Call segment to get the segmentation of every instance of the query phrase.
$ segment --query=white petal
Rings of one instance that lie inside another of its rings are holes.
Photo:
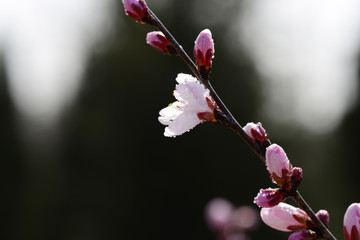
[[[177,76],[176,81],[180,84],[182,84],[186,82],[197,82],[198,80],[192,76],[188,74],[180,73]]]
[[[209,90],[205,89],[203,85],[197,82],[189,82],[191,83],[179,84],[176,86],[176,90],[174,91],[174,95],[180,102],[184,103],[186,109],[188,110],[200,112],[210,112],[213,110],[209,108],[206,98],[209,96]]]
[[[202,122],[197,116],[197,115],[193,113],[183,112],[184,113],[180,114],[177,118],[170,122],[168,126],[165,130],[165,135],[167,134],[170,136],[175,136],[180,135],[190,130],[200,123]]]
[[[169,125],[165,129],[164,136],[174,136],[180,135],[191,129],[204,120],[199,120],[198,113],[208,112],[212,112],[214,110],[209,107],[207,100],[209,96],[209,90],[204,87],[198,80],[190,75],[186,74],[178,74],[177,79],[176,79],[178,83],[174,92],[174,96],[178,101],[173,103],[171,106],[165,108],[160,111],[159,121],[165,125]]]
[[[159,113],[160,115],[158,118],[159,122],[164,125],[168,125],[171,121],[177,118],[182,112],[181,108],[181,104],[178,102],[174,102],[174,103],[167,107],[162,109]]]

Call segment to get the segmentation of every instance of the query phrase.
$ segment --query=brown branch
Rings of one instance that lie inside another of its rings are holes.
[[[260,148],[258,144],[253,141],[245,132],[242,127],[233,116],[221,99],[216,93],[208,79],[204,79],[201,75],[196,66],[192,60],[168,30],[150,9],[148,8],[149,13],[153,18],[150,23],[159,29],[166,37],[175,49],[177,53],[193,73],[206,88],[208,88],[212,97],[225,117],[221,123],[225,126],[231,129],[245,141],[245,142],[262,161],[265,164],[265,158],[264,151]],[[300,207],[302,209],[307,213],[312,220],[318,230],[321,234],[323,238],[331,240],[336,240],[329,230],[319,219],[310,207],[302,197],[297,190],[291,197],[295,200]]]

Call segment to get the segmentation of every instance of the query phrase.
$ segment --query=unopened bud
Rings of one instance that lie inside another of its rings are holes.
[[[297,167],[293,167],[292,170],[292,174],[291,179],[292,183],[292,187],[295,189],[299,186],[302,180],[303,174],[302,168]]]
[[[344,223],[343,232],[346,240],[359,240],[360,238],[360,203],[352,203],[348,208],[344,216]]]
[[[147,44],[148,44],[153,47],[157,50],[161,52],[163,52],[169,55],[176,53],[176,51],[169,41],[161,31],[154,31],[148,33],[146,38]]]
[[[307,229],[303,229],[305,230],[300,230],[295,232],[289,236],[288,240],[308,240],[317,239],[317,236],[315,232]]]
[[[329,227],[329,223],[330,217],[328,211],[324,210],[319,210],[316,214],[316,215],[320,220],[326,227]]]
[[[275,189],[269,188],[267,189],[261,189],[257,196],[255,197],[254,202],[260,207],[272,207],[277,205],[281,202],[283,201],[284,193],[279,189]]]
[[[140,23],[144,24],[145,23],[150,23],[150,22],[152,19],[151,15],[149,14],[147,5],[145,1],[143,0],[123,0],[124,10],[125,8],[125,13],[132,18]]]
[[[294,207],[288,204],[284,203],[279,203],[278,205],[270,208],[262,208],[260,214],[261,217],[264,223],[273,228],[280,231],[286,231],[284,232],[294,231],[302,229],[306,229],[314,226],[313,225],[310,218],[302,209]]]
[[[295,181],[300,182],[302,180],[303,172],[302,168],[297,167],[293,167],[295,168],[292,168],[292,180]]]
[[[284,151],[280,146],[276,144],[273,144],[268,147],[267,147],[265,156],[267,168],[274,182],[275,182],[280,186],[286,189],[286,190],[290,190],[291,186],[291,171],[292,167],[289,160]]]
[[[243,128],[243,129],[252,140],[256,142],[258,141],[262,145],[264,141],[268,140],[268,136],[265,129],[262,126],[260,122],[256,124],[252,122],[248,122]]]
[[[214,56],[215,49],[214,48],[214,42],[212,36],[212,35],[209,29],[205,29],[199,34],[195,42],[194,51],[194,55],[198,68],[198,69],[203,77],[207,78],[211,70],[212,64],[212,59]]]

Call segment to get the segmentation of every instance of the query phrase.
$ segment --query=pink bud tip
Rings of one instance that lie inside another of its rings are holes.
[[[295,168],[292,168],[292,180],[295,181],[300,182],[302,180],[303,172],[302,168],[297,167],[293,167]]]
[[[211,68],[212,63],[212,59],[214,56],[215,49],[214,48],[214,42],[212,36],[212,35],[209,29],[205,29],[199,34],[195,42],[194,52],[194,56],[200,72],[203,67],[203,70],[209,72]]]
[[[261,189],[257,196],[255,197],[254,202],[260,207],[268,207],[266,208],[272,207],[277,205],[281,202],[283,201],[283,194],[281,190],[279,189],[275,189],[270,188],[266,189]]]
[[[143,0],[123,0],[124,10],[125,8],[125,13],[132,18],[140,23],[144,24],[145,23],[149,23],[149,22],[152,18],[149,13],[148,10],[148,8],[146,2]]]
[[[271,208],[262,208],[260,214],[261,217],[264,223],[273,228],[277,230],[287,232],[294,231],[311,227],[312,223],[308,215],[302,210],[285,203],[279,203],[278,205]]]
[[[284,150],[280,146],[276,144],[273,144],[268,147],[267,147],[265,156],[267,168],[272,178],[279,186],[283,187],[288,190],[290,189],[291,185],[291,169],[292,167],[288,158]]]
[[[153,47],[157,50],[168,54],[172,54],[176,52],[175,50],[170,43],[163,33],[160,31],[154,31],[148,33],[146,38],[147,44],[148,44]]]
[[[329,213],[325,210],[319,210],[316,214],[316,215],[320,220],[320,221],[324,223],[324,225],[328,227],[329,226],[329,222],[330,218]]]
[[[360,203],[352,203],[348,208],[344,216],[344,225],[343,229],[344,235],[346,240],[359,240],[360,238]]]
[[[306,230],[308,229],[304,230],[300,230],[295,232],[289,236],[288,240],[306,240],[317,239],[317,236],[315,232],[310,230]]]
[[[243,129],[247,134],[253,141],[258,141],[261,143],[269,139],[268,138],[266,131],[262,126],[260,122],[256,124],[252,122],[250,122],[245,125]]]

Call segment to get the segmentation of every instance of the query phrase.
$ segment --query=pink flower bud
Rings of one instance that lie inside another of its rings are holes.
[[[348,208],[344,216],[344,223],[343,232],[346,240],[359,240],[360,238],[360,203],[352,203]]]
[[[254,128],[256,128],[257,125],[253,122],[250,122],[246,124],[243,128],[243,129],[248,136],[254,141],[255,141],[255,139],[253,135],[251,130]]]
[[[262,208],[260,214],[260,215],[264,223],[273,228],[277,230],[286,232],[299,230],[308,228],[313,226],[311,220],[307,214],[302,210],[285,203],[279,203],[278,205],[271,208]]]
[[[147,44],[148,44],[153,47],[157,50],[161,52],[163,52],[170,55],[176,53],[175,49],[174,48],[165,36],[161,31],[154,31],[148,33],[146,38]]]
[[[256,124],[252,122],[248,122],[243,128],[243,129],[247,134],[253,141],[258,141],[261,143],[269,139],[268,138],[266,131],[262,126],[260,122]]]
[[[265,156],[267,168],[274,182],[275,182],[280,186],[288,190],[291,188],[291,169],[292,167],[289,160],[286,155],[284,151],[280,146],[276,144],[273,144],[266,148],[266,154]]]
[[[303,173],[302,168],[297,167],[293,167],[295,168],[292,168],[292,180],[295,181],[300,182],[302,179]]]
[[[329,222],[330,218],[329,213],[325,210],[319,210],[316,214],[316,215],[320,220],[320,221],[324,223],[324,225],[328,227],[329,226]]]
[[[125,8],[125,13],[132,18],[140,23],[144,24],[145,23],[149,23],[152,18],[149,13],[148,10],[148,8],[146,2],[143,0],[123,0],[124,10]]]
[[[270,188],[266,189],[261,189],[257,196],[256,198],[255,196],[254,202],[260,207],[267,207],[267,208],[275,206],[281,202],[283,201],[284,194],[282,193],[284,192],[279,189],[275,189]]]
[[[205,74],[209,74],[212,64],[212,59],[214,56],[215,49],[214,48],[214,42],[212,38],[212,35],[209,29],[204,29],[198,36],[195,42],[194,52],[194,56],[200,72],[204,72]]]
[[[315,232],[310,230],[309,230],[305,229],[307,230],[302,230],[294,232],[294,233],[289,236],[288,240],[308,240],[317,239],[317,236]]]

